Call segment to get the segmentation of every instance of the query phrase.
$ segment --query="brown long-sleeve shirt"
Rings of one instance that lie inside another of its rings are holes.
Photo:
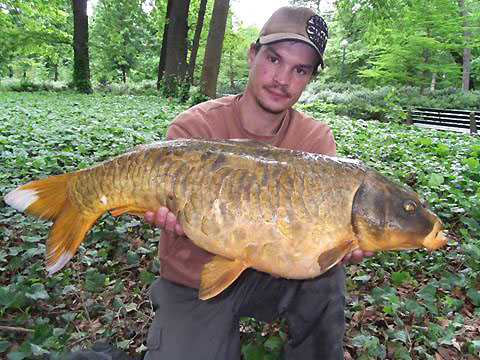
[[[190,108],[176,117],[165,135],[167,139],[184,138],[250,139],[264,142],[278,147],[294,149],[333,156],[336,156],[336,145],[330,128],[325,124],[317,121],[293,109],[289,109],[276,134],[270,136],[258,135],[248,132],[243,126],[238,104],[241,95],[235,95],[205,102]],[[162,277],[173,282],[198,289],[200,282],[200,274],[204,264],[210,260],[213,255],[196,246],[185,236],[179,237],[162,231],[158,252],[161,262],[160,273]]]

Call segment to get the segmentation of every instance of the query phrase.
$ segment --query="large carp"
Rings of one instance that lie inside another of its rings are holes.
[[[141,214],[165,206],[175,213],[187,236],[198,246],[216,255],[202,270],[199,297],[205,299],[213,297],[229,286],[248,267],[277,276],[294,279],[311,278],[320,275],[339,262],[349,252],[358,248],[370,251],[420,248],[437,249],[446,243],[441,221],[414,192],[398,185],[359,161],[329,157],[316,154],[279,148],[252,141],[178,139],[139,146],[124,154],[86,169],[33,181],[10,192],[5,197],[5,202],[15,208],[40,218],[54,221],[47,243],[46,262],[50,273],[60,270],[71,258],[93,224],[107,210],[115,217],[124,213]]]

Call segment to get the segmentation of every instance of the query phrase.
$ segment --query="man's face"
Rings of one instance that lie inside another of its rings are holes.
[[[294,104],[298,99],[308,83],[312,76],[314,68],[318,61],[318,55],[312,47],[302,42],[286,41],[261,46],[256,54],[252,47],[248,54],[248,62],[250,70],[249,81],[247,91],[251,92],[258,105],[264,110],[273,114],[277,114],[281,113]]]

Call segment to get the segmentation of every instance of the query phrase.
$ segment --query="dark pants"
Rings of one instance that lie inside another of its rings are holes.
[[[284,358],[291,360],[323,360],[336,359],[343,360],[343,339],[345,323],[344,315],[345,297],[345,274],[343,266],[337,265],[323,275],[314,279],[301,281],[278,278],[252,270],[245,271],[233,285],[218,296],[206,301],[198,300],[198,290],[172,283],[160,278],[153,283],[150,289],[150,296],[156,312],[153,324],[149,331],[147,342],[148,352],[143,360],[192,360],[231,360],[240,359],[239,318],[245,316],[269,322],[281,316],[287,321],[290,338],[284,349]]]

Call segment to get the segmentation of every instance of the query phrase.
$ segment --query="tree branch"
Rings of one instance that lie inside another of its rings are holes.
[[[25,332],[27,333],[34,332],[34,330],[20,327],[2,326],[0,324],[0,331],[15,332]]]

